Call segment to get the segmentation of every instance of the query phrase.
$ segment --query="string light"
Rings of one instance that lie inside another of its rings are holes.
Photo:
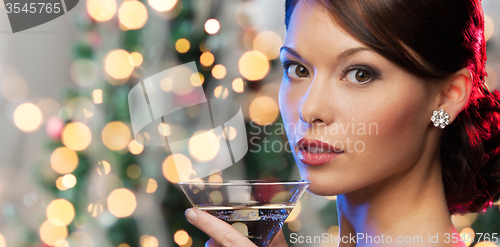
[[[141,53],[137,52],[132,52],[131,55],[132,62],[135,67],[136,67],[140,66],[143,62],[143,57]]]
[[[200,62],[203,66],[208,67],[212,65],[214,63],[215,59],[214,55],[210,52],[206,51],[208,52],[203,52],[201,56],[200,57]]]
[[[95,89],[94,91],[93,89],[92,96],[94,104],[99,104],[103,103],[103,91],[100,89]]]
[[[112,50],[106,57],[105,60],[105,70],[112,78],[117,79],[124,79],[129,77],[132,73],[134,69],[134,64],[130,62],[133,61],[130,54],[126,51],[122,49]]]
[[[47,218],[50,222],[56,226],[66,226],[70,224],[73,220],[75,215],[75,211],[73,205],[68,201],[64,199],[54,199],[47,207],[46,212]]]
[[[73,172],[76,168],[78,164],[78,157],[75,151],[74,151],[69,148],[65,147],[62,147],[55,149],[51,155],[50,160],[51,167],[52,167],[54,171],[58,172],[60,174],[65,174]]]
[[[48,245],[53,246],[57,243],[56,242],[67,237],[68,233],[66,226],[63,226],[55,225],[48,220],[47,220],[40,225],[39,233],[40,237],[43,242]]]

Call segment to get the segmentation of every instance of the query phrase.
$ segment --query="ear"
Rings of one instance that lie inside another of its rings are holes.
[[[450,122],[454,122],[453,121],[466,105],[469,99],[472,89],[472,84],[471,73],[467,68],[463,68],[452,76],[444,85],[441,89],[440,96],[440,102],[439,109],[444,109],[450,116]]]

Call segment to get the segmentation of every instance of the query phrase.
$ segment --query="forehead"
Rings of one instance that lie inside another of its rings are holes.
[[[334,56],[344,50],[355,47],[367,47],[353,37],[342,30],[334,21],[327,9],[320,4],[313,1],[308,1],[300,0],[297,4],[291,16],[286,35],[284,45],[295,49],[307,60],[307,56],[319,55],[325,57],[325,55],[330,55]]]

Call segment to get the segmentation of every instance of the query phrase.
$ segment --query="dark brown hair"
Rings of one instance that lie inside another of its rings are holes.
[[[472,74],[473,89],[467,105],[444,131],[441,142],[440,151],[443,181],[446,199],[450,213],[460,213],[484,211],[496,201],[500,196],[500,93],[489,91],[484,84],[486,53],[486,42],[484,38],[484,18],[480,0],[311,0],[324,6],[329,12],[335,22],[345,31],[389,60],[415,75],[433,82],[444,81],[462,68],[468,68]],[[298,0],[285,0],[285,23],[287,30],[290,18]],[[417,54],[418,58],[412,55]]]

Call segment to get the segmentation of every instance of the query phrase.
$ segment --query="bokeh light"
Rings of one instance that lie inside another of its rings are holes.
[[[61,176],[57,178],[55,183],[57,188],[61,191],[64,191],[68,189],[69,188],[65,187],[62,181],[62,178],[65,176]]]
[[[191,160],[187,157],[181,154],[172,154],[167,157],[164,161],[162,165],[163,174],[166,179],[173,183],[180,183],[178,182],[189,180],[189,178],[193,172]],[[174,163],[174,156],[176,161]],[[177,167],[176,165],[177,162]]]
[[[58,240],[64,239],[67,237],[68,233],[66,226],[55,225],[48,220],[45,220],[47,221],[43,222],[39,229],[39,232],[41,240],[46,244],[52,246],[54,246]]]
[[[95,91],[94,89],[92,93],[93,103],[95,104],[99,104],[103,103],[103,91],[100,89],[95,89]]]
[[[146,189],[146,193],[153,193],[157,190],[158,186],[158,184],[155,179],[151,178],[149,178],[147,184]]]
[[[227,98],[228,94],[228,92],[227,88],[226,88],[222,86],[217,86],[214,90],[214,96],[217,98],[223,98],[221,99]]]
[[[176,50],[180,53],[186,53],[190,48],[190,42],[186,39],[184,38],[180,38],[182,39],[177,40],[175,44],[175,46]]]
[[[28,93],[28,85],[24,78],[23,78],[19,76],[13,76],[6,78],[1,85],[1,89],[3,97],[10,102],[17,102],[22,100],[25,99]]]
[[[477,247],[498,247],[497,245],[492,242],[486,242],[482,241],[478,243],[474,246]]]
[[[217,79],[221,79],[225,77],[227,73],[227,71],[225,67],[223,65],[219,64],[217,65],[215,65],[212,69],[212,73],[213,77]]]
[[[494,32],[494,23],[492,19],[488,15],[484,15],[484,22],[485,20],[484,27],[484,32],[485,40],[488,41],[492,36]]]
[[[58,226],[66,226],[70,224],[73,220],[75,215],[75,210],[72,204],[68,201],[64,199],[54,199],[47,207],[46,212],[47,218],[53,225]]]
[[[119,8],[118,12],[118,16],[120,23],[128,29],[133,30],[142,28],[146,23],[148,19],[148,13],[146,8],[144,4],[139,1],[124,1]]]
[[[170,78],[166,78],[162,79],[160,83],[160,87],[163,91],[167,92],[171,91],[172,87],[172,79]]]
[[[65,240],[65,239],[61,239],[59,240],[55,243],[54,247],[69,247],[69,245],[68,241]]]
[[[488,75],[485,79],[485,83],[487,87],[490,91],[494,91],[498,84],[498,76],[495,70],[491,67],[487,65],[486,67],[486,71]]]
[[[196,86],[200,86],[202,85],[204,81],[204,77],[203,74],[199,73],[200,72],[196,72],[191,75],[190,80],[191,84],[196,87]]]
[[[298,219],[296,219],[292,221],[287,223],[288,224],[288,228],[293,232],[296,232],[300,230],[302,226],[302,224],[300,220]]]
[[[184,230],[177,230],[174,235],[174,239],[175,243],[181,246],[186,244],[189,240],[189,236],[187,232]]]
[[[66,125],[63,130],[62,135],[62,141],[65,146],[75,151],[80,151],[86,149],[90,143],[92,139],[91,132],[88,126],[82,123],[78,122],[71,122]]]
[[[219,152],[220,146],[218,137],[214,134],[213,129],[209,131],[205,131],[197,132],[190,138],[188,145],[189,149],[189,153],[196,159],[203,162],[212,160]]]
[[[65,174],[73,172],[76,168],[78,164],[78,157],[75,151],[72,150],[66,147],[61,147],[56,149],[55,149],[51,155],[50,160],[51,166],[53,170],[60,174]]]
[[[143,57],[141,53],[137,52],[132,52],[131,54],[131,58],[134,66],[140,66],[143,62]]]
[[[262,96],[255,98],[252,102],[249,107],[249,113],[250,117],[253,121],[259,125],[264,125],[271,124],[275,121],[278,116],[279,112],[278,104],[272,99],[266,96]]]
[[[256,51],[250,51],[243,54],[239,61],[238,65],[239,69],[241,75],[247,79],[253,81],[262,79],[266,76],[268,72],[270,67],[268,59],[262,52]]]
[[[276,33],[272,31],[266,31],[258,34],[255,38],[253,42],[253,49],[261,52],[270,60],[276,59],[279,56],[280,52],[280,48],[283,44],[283,42],[280,36]]]
[[[69,189],[69,188],[73,188],[76,185],[77,181],[76,177],[72,174],[67,174],[62,177],[62,182],[63,186]]]
[[[144,145],[143,145],[139,143],[134,139],[133,141],[132,139],[128,145],[128,148],[129,152],[135,155],[141,154],[144,149]]]
[[[159,134],[161,134],[163,136],[169,136],[171,133],[170,127],[169,125],[164,123],[160,123],[158,126],[158,130]]]
[[[124,188],[120,188],[115,190],[111,192],[107,199],[108,208],[111,213],[118,218],[122,218],[130,216],[136,209],[137,203],[135,195],[129,190]]]
[[[90,213],[92,217],[96,217],[101,214],[104,210],[103,205],[99,203],[90,203],[87,208],[88,212]]]
[[[200,57],[200,62],[203,66],[207,67],[212,65],[214,63],[215,59],[214,55],[210,52],[203,52],[201,56]]]
[[[235,128],[231,126],[229,127],[225,127],[225,133],[227,133],[229,137],[229,140],[234,140],[236,138],[237,134],[237,132]],[[227,140],[227,137],[226,138]]]
[[[218,20],[212,18],[206,21],[204,26],[205,30],[207,33],[212,35],[217,33],[218,32],[220,28],[220,24]]]
[[[71,119],[75,120],[76,121],[80,121],[84,122],[89,120],[88,119],[94,116],[94,105],[91,100],[85,97],[79,96],[71,99],[68,103],[66,107],[72,114],[71,115]]]
[[[474,240],[475,234],[474,230],[472,228],[468,227],[461,229],[459,236],[460,235],[462,239],[462,241],[466,246],[470,246]]]
[[[104,63],[106,72],[114,79],[124,79],[129,77],[132,73],[134,69],[134,65],[131,61],[131,55],[126,51],[122,49],[118,49],[110,52],[106,57]]]
[[[173,9],[173,8],[177,2],[177,0],[148,0],[149,5],[154,9],[157,11],[162,12],[168,11]]]
[[[140,243],[141,247],[157,247],[159,246],[159,242],[156,237],[147,235],[142,235],[140,239]]]
[[[142,170],[139,165],[133,164],[129,166],[128,167],[126,171],[127,174],[130,178],[135,179],[140,177]]]
[[[77,59],[72,65],[70,69],[70,74],[73,81],[78,85],[83,87],[86,86],[93,84],[97,78],[98,74],[98,70],[96,65],[92,60],[88,59]]]
[[[295,220],[296,220],[299,215],[301,211],[301,206],[300,201],[298,201],[294,208],[289,215],[285,221],[286,222],[291,222]]]
[[[102,140],[105,146],[112,150],[120,150],[126,148],[130,142],[131,136],[128,126],[121,122],[116,121],[107,124],[102,131]]]
[[[241,93],[244,92],[244,82],[241,78],[237,78],[233,80],[232,85],[233,90],[237,93]]]
[[[1,233],[0,235],[0,247],[6,247],[6,242],[4,237]]]
[[[28,133],[34,132],[38,130],[43,120],[42,112],[37,105],[30,103],[25,103],[18,106],[15,110],[13,116],[15,125],[21,130]]]
[[[105,160],[101,160],[103,161],[99,161],[97,165],[97,170],[98,174],[102,176],[103,175],[108,175],[110,173],[111,169],[110,163]]]
[[[110,20],[114,15],[116,13],[117,5],[115,0],[87,0],[87,10],[90,16],[95,20],[100,22]]]

